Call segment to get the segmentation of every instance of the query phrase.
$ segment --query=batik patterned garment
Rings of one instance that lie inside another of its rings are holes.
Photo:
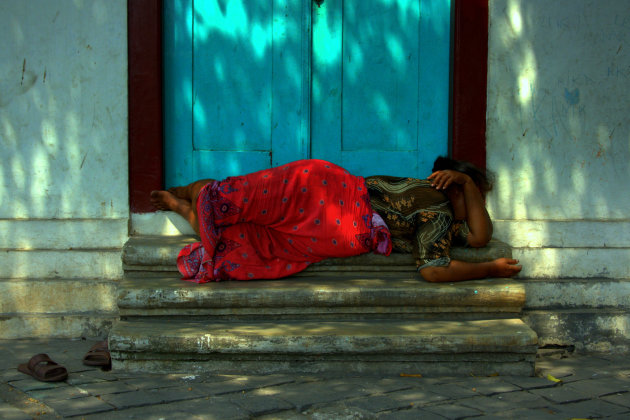
[[[429,265],[437,265],[446,266],[451,262],[449,255],[452,242],[455,238],[465,237],[467,230],[466,224],[461,221],[454,221],[452,209],[446,195],[432,187],[430,181],[417,179],[386,176],[373,176],[365,179],[367,184],[373,210],[380,214],[385,221],[391,233],[394,252],[413,253],[419,268]]]
[[[392,251],[389,230],[379,215],[373,212],[364,179],[350,174],[339,166],[320,160],[302,160],[278,167],[207,184],[200,192],[197,204],[201,241],[184,247],[178,257],[178,267],[185,281],[204,282],[232,279],[239,280],[280,278],[302,271],[311,264],[330,257],[347,257],[372,251],[387,255]]]

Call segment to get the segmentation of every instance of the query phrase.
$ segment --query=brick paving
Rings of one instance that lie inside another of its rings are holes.
[[[106,371],[85,366],[81,362],[83,355],[93,345],[93,340],[0,340],[0,418],[10,420],[71,418],[78,419],[202,419],[396,419],[558,419],[589,418],[630,419],[630,358],[626,355],[602,355],[540,354],[536,365],[537,377],[434,377],[400,376],[401,373],[417,374],[419,372],[394,372],[389,376],[332,374],[320,375],[214,375],[184,374],[170,375]],[[69,379],[60,383],[39,382],[17,371],[17,365],[28,361],[31,356],[41,352],[46,353],[69,370]],[[549,374],[561,382],[549,379]]]

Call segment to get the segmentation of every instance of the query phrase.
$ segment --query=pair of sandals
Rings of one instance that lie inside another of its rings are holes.
[[[46,354],[42,353],[34,356],[30,359],[28,363],[18,365],[18,371],[27,374],[40,381],[47,382],[56,382],[65,380],[68,376],[67,369],[61,365],[55,362]],[[111,368],[111,357],[108,348],[107,341],[101,341],[92,346],[83,359],[83,365],[103,367],[101,368]]]

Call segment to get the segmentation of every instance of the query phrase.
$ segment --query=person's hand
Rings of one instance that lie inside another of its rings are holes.
[[[493,261],[493,267],[490,274],[493,277],[513,277],[521,271],[522,267],[521,265],[517,265],[519,261],[515,259],[505,258],[500,258]]]
[[[443,190],[447,189],[450,185],[455,184],[462,185],[471,180],[469,176],[461,172],[453,170],[444,170],[440,171],[437,171],[431,174],[428,178],[431,182],[431,186],[439,190]]]

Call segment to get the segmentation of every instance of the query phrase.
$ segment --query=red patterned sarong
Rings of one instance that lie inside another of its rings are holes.
[[[350,174],[339,166],[320,160],[303,160],[274,168],[210,183],[202,188],[197,203],[201,241],[184,247],[177,258],[177,265],[185,280],[201,283],[230,279],[240,280],[281,278],[301,271],[311,264],[330,257],[347,257],[372,251],[387,255],[392,251],[389,231],[380,217],[372,211],[364,179]]]

